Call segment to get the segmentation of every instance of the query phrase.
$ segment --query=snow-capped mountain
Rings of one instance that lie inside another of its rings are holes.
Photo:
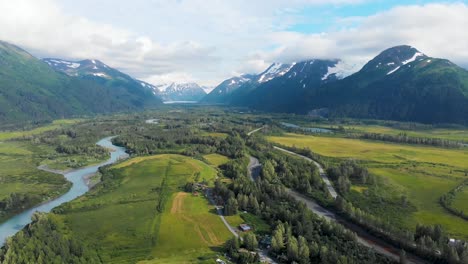
[[[331,83],[344,78],[354,72],[355,67],[349,65],[338,59],[332,60],[313,59],[299,62],[283,68],[288,70],[279,72],[283,73],[269,81],[258,85],[252,89],[252,87],[248,92],[236,95],[231,102],[236,105],[253,106],[267,110],[272,110],[272,108],[288,107],[300,101],[303,93],[308,90],[315,90],[327,83]]]
[[[151,94],[156,97],[160,97],[155,86],[140,80],[134,78],[109,66],[98,60],[90,59],[78,61],[71,61],[53,58],[46,58],[42,60],[55,70],[67,74],[67,75],[83,79],[94,81],[102,85],[114,88],[124,88],[135,93],[146,94]]]
[[[260,84],[269,82],[275,78],[282,76],[288,72],[294,65],[294,63],[292,64],[273,63],[266,70],[259,74],[246,74],[239,76],[233,77],[224,81],[209,93],[203,100],[203,102],[208,103],[229,103],[237,97],[241,96],[249,92]]]
[[[427,56],[413,47],[409,46],[402,45],[391,48],[384,51],[370,61],[363,67],[362,71],[371,73],[372,71],[379,76],[384,75],[390,75],[398,71],[404,66],[409,66],[412,62],[417,61],[421,61],[428,58]]]
[[[257,80],[258,83],[262,83],[267,82],[277,77],[282,76],[288,72],[296,63],[288,64],[277,63],[273,63],[269,68],[259,75],[258,79]]]
[[[196,83],[172,83],[168,84],[152,86],[156,89],[163,101],[194,101],[198,102],[204,97],[206,96],[205,88],[201,86]]]
[[[117,70],[113,69],[105,64],[98,60],[69,61],[60,59],[50,58],[46,58],[42,60],[56,70],[63,72],[70,76],[80,76],[91,75],[103,78],[111,79]],[[122,75],[123,73],[118,72]]]

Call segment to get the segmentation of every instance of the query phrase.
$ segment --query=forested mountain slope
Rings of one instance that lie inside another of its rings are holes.
[[[4,42],[0,42],[0,122],[15,122],[31,120],[39,121],[85,114],[102,113],[122,111],[137,110],[157,105],[161,102],[157,97],[153,96],[150,90],[133,90],[123,85],[108,85],[104,82],[100,82],[95,79],[86,79],[68,76],[53,69],[46,63],[34,57],[24,50],[14,45]]]

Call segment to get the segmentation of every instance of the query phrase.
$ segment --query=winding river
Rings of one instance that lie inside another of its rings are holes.
[[[13,236],[15,234],[31,222],[31,217],[36,211],[41,212],[49,212],[54,208],[64,203],[72,200],[86,193],[89,189],[89,188],[85,181],[85,177],[95,174],[101,166],[111,164],[123,158],[127,158],[128,154],[125,152],[125,148],[119,147],[112,144],[111,139],[114,137],[106,137],[97,142],[97,145],[104,147],[111,150],[111,156],[107,161],[97,165],[81,168],[64,173],[65,178],[73,184],[69,191],[60,197],[27,210],[11,218],[0,225],[0,246],[3,245],[7,237]]]

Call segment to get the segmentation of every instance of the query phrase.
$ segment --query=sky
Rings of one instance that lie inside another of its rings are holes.
[[[225,79],[245,73],[258,73],[264,70],[273,62],[287,63],[310,59],[341,59],[358,69],[382,51],[393,46],[405,44],[413,46],[428,56],[446,58],[468,69],[468,1],[378,0],[135,0],[130,1],[118,0],[0,0],[0,39],[20,46],[39,58],[50,57],[74,60],[97,59],[134,77],[155,84],[174,82],[196,82],[202,85],[213,87]]]

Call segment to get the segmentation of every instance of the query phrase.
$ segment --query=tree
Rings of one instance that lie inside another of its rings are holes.
[[[275,169],[271,161],[270,160],[266,160],[262,168],[262,174],[264,178],[268,181],[271,181],[275,176]]]
[[[288,238],[287,253],[288,257],[291,262],[294,261],[299,260],[299,250],[298,243],[297,239],[293,236],[292,236]]]
[[[236,199],[232,197],[230,198],[229,198],[225,206],[224,207],[224,214],[227,216],[234,215],[238,213],[238,204]]]
[[[298,258],[299,262],[303,264],[309,263],[310,253],[309,247],[307,241],[304,237],[300,236],[299,235],[298,246],[299,247]]]
[[[235,237],[234,237],[230,239],[226,242],[226,248],[227,252],[231,255],[239,250],[240,246],[239,240]]]
[[[277,253],[281,251],[284,247],[284,226],[281,224],[279,224],[273,233],[272,243],[272,247],[273,251],[277,252]]]
[[[258,242],[256,237],[255,234],[251,233],[249,233],[244,236],[244,242],[245,246],[248,250],[253,251],[258,247]]]

